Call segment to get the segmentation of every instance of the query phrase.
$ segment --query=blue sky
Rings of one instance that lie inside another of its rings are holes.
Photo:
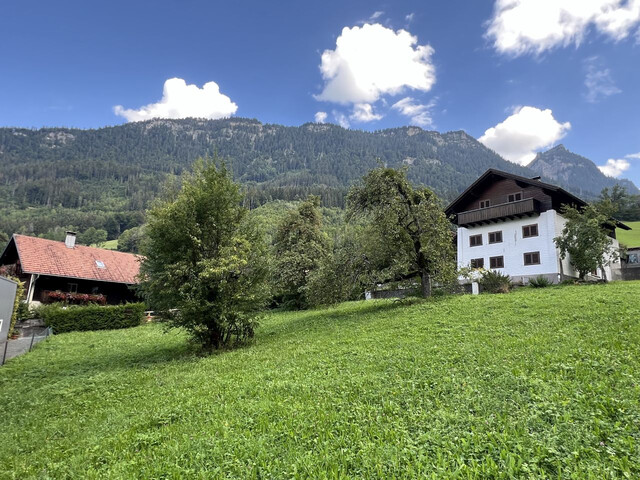
[[[369,130],[412,124],[440,131],[463,129],[512,161],[525,164],[539,151],[559,143],[605,167],[607,173],[640,181],[640,0],[556,0],[436,1],[210,2],[189,0],[145,2],[36,2],[28,0],[0,5],[0,126],[60,126],[93,128],[158,116],[250,116],[264,122],[295,125],[318,120]]]

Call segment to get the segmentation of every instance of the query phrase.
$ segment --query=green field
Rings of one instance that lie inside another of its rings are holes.
[[[325,310],[269,314],[250,346],[205,357],[194,354],[182,333],[164,333],[161,325],[148,325],[129,330],[63,334],[39,344],[33,352],[0,367],[0,403],[3,420],[0,442],[0,478],[472,478],[640,478],[640,324],[639,281],[604,285],[522,289],[507,295],[460,296],[413,302],[378,301],[351,303]]]
[[[112,250],[117,250],[118,242],[117,238],[113,240],[108,240],[96,246],[100,248]]]
[[[620,243],[621,243],[629,247],[640,247],[640,220],[635,222],[623,222],[632,228],[633,230],[627,231],[620,229],[616,229],[616,235]]]

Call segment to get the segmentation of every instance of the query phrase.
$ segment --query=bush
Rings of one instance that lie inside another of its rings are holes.
[[[55,333],[62,333],[74,331],[83,331],[128,328],[140,325],[144,317],[145,305],[141,303],[132,303],[116,306],[100,306],[96,305],[84,306],[69,306],[65,307],[59,304],[45,305],[38,308],[37,313],[44,321],[47,326],[52,328]]]
[[[529,280],[529,285],[533,288],[544,288],[548,287],[552,285],[552,282],[545,277],[541,275],[537,277]]]
[[[6,277],[17,283],[16,295],[15,296],[13,311],[10,321],[10,326],[8,332],[11,336],[14,332],[15,326],[20,316],[21,312],[21,305],[25,305],[22,301],[24,294],[24,282],[22,282],[16,277]]]
[[[493,270],[488,270],[483,272],[481,277],[478,281],[479,285],[483,288],[483,291],[490,293],[508,293],[512,289],[513,285],[509,276]]]

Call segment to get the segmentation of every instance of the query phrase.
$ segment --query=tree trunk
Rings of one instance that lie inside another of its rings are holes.
[[[431,278],[429,274],[425,272],[421,272],[421,285],[422,297],[427,298],[431,296]]]

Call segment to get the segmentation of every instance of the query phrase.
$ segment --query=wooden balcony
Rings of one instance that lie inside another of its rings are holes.
[[[457,224],[460,226],[470,226],[496,222],[502,220],[519,218],[536,215],[540,213],[540,205],[539,201],[533,198],[527,198],[519,201],[501,204],[485,208],[458,213],[457,218]]]

